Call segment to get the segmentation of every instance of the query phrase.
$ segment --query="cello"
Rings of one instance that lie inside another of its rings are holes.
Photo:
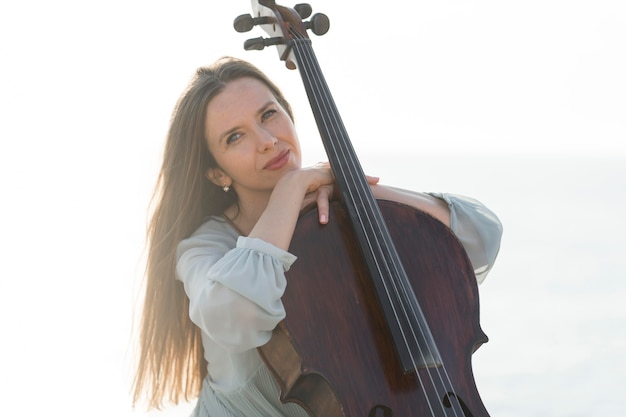
[[[235,29],[243,33],[259,25],[270,37],[250,39],[243,44],[247,51],[276,45],[280,57],[289,69],[299,70],[339,191],[339,199],[331,203],[332,222],[320,226],[314,208],[301,215],[289,249],[298,259],[287,273],[288,285],[282,299],[287,317],[276,327],[271,340],[258,351],[281,389],[281,401],[299,404],[312,417],[486,417],[488,413],[477,390],[471,366],[471,353],[488,340],[479,323],[478,287],[471,264],[460,242],[446,226],[422,211],[394,202],[374,199],[313,50],[307,30],[321,36],[330,28],[327,17],[321,14],[311,16],[310,6],[301,4],[291,8],[278,5],[274,0],[252,0],[253,15],[242,15],[235,19]]]

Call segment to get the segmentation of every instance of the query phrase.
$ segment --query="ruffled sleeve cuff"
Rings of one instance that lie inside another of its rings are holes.
[[[255,250],[266,254],[281,262],[283,266],[284,272],[288,271],[292,264],[296,261],[297,257],[294,255],[267,242],[261,239],[239,236],[237,242],[237,248]]]
[[[443,193],[427,193],[432,196],[443,200],[447,203],[450,211],[450,228],[463,245],[471,262],[479,284],[483,282],[494,263],[499,251],[503,229],[500,221],[496,215],[477,200],[465,196]]]

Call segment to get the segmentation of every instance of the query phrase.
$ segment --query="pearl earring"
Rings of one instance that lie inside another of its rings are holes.
[[[222,188],[224,192],[228,192],[230,188],[228,185],[223,186]]]

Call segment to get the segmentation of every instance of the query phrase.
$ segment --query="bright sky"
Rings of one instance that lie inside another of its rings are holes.
[[[147,202],[158,168],[161,149],[172,107],[195,68],[228,54],[248,59],[265,71],[284,89],[295,109],[301,139],[310,163],[324,159],[297,72],[286,70],[274,50],[244,52],[243,42],[262,33],[236,34],[231,25],[237,15],[251,12],[247,0],[212,1],[188,0],[165,1],[113,0],[103,2],[34,0],[3,2],[0,8],[0,177],[3,200],[1,214],[3,278],[0,282],[0,315],[4,341],[0,349],[1,386],[10,403],[2,402],[15,415],[32,415],[46,404],[76,403],[77,410],[94,406],[94,386],[104,394],[102,415],[124,411],[127,387],[110,388],[108,381],[119,381],[119,363],[126,360],[133,285],[141,272],[140,258]],[[425,2],[402,0],[397,2],[317,0],[312,9],[329,15],[332,29],[323,37],[313,37],[313,45],[355,146],[367,159],[383,154],[466,152],[476,155],[507,153],[626,156],[626,3],[620,0],[532,0],[516,2],[477,0]],[[21,407],[29,407],[29,413],[14,412]],[[38,394],[43,384],[54,385]]]

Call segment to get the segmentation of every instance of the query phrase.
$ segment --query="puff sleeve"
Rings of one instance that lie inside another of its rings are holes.
[[[286,316],[281,300],[286,287],[285,273],[297,258],[293,255],[262,240],[232,235],[226,231],[212,230],[206,227],[202,227],[193,235],[179,244],[177,256],[177,277],[183,284],[190,303],[189,312],[191,320],[218,345],[233,351],[244,351],[258,347],[269,341],[273,329]]]
[[[499,251],[503,229],[501,222],[495,214],[480,202],[471,198],[454,194],[440,193],[427,193],[446,202],[450,211],[450,227],[465,249],[474,269],[478,283],[482,283],[491,269]]]

